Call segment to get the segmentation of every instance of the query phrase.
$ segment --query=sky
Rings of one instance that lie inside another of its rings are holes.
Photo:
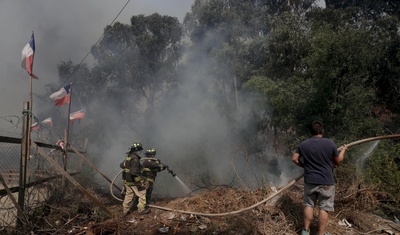
[[[130,25],[131,16],[140,14],[149,15],[156,12],[162,15],[176,16],[181,23],[186,13],[190,11],[193,0],[137,0],[133,1],[123,0],[46,0],[24,1],[0,0],[0,30],[3,34],[0,38],[0,117],[14,115],[21,116],[24,101],[30,101],[30,79],[25,70],[21,68],[21,54],[22,50],[29,40],[34,30],[36,48],[34,61],[33,72],[40,79],[32,81],[33,99],[33,112],[40,109],[41,103],[35,101],[35,96],[48,96],[55,90],[49,90],[49,83],[53,87],[59,86],[57,66],[60,62],[71,60],[75,65],[83,60],[91,48],[101,36],[104,28],[112,22],[128,1],[128,3],[116,21]],[[0,118],[0,128],[7,128],[10,124]],[[90,56],[83,62],[90,63]]]

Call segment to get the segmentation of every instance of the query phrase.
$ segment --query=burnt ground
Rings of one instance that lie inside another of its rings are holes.
[[[95,223],[91,221],[83,227],[76,226],[67,234],[117,234],[122,235],[189,234],[281,234],[290,235],[300,234],[303,222],[302,211],[302,183],[298,182],[273,200],[254,208],[243,212],[226,216],[209,217],[152,208],[150,213],[145,215],[138,215],[137,211],[132,212],[127,218],[121,218],[117,215],[121,212],[121,207],[118,203],[109,207],[115,214],[114,218]],[[373,214],[369,211],[374,203],[375,197],[370,190],[357,187],[358,192],[348,187],[337,191],[336,211],[331,214],[327,229],[331,234],[340,235],[367,234],[400,234],[400,224]],[[180,211],[199,212],[208,214],[232,212],[246,208],[262,200],[272,193],[269,188],[252,191],[235,189],[221,186],[211,189],[190,197],[156,201],[154,205]],[[310,234],[315,234],[317,227],[317,213],[316,211]],[[127,220],[132,218],[136,219],[135,223],[128,223]],[[349,224],[345,225],[344,218]]]
[[[136,210],[125,218],[120,217],[122,210],[122,203],[111,197],[109,193],[102,193],[93,191],[93,195],[114,214],[111,218],[75,189],[55,196],[42,207],[37,208],[30,213],[29,224],[24,227],[10,228],[0,226],[0,234],[44,234],[103,235],[107,234],[120,235],[191,234],[244,234],[267,235],[271,234],[288,235],[300,234],[303,226],[302,206],[303,194],[303,183],[299,181],[273,199],[257,206],[253,206],[273,194],[272,188],[262,188],[255,190],[240,189],[223,186],[217,186],[203,190],[194,195],[182,198],[166,199],[155,198],[154,206],[169,208],[169,210],[152,208],[149,214],[139,216]],[[352,182],[351,177],[345,177],[336,184],[335,212],[331,213],[326,231],[334,235],[377,234],[400,234],[400,223],[393,222],[396,218],[400,218],[400,208],[393,208],[386,210],[381,203],[389,200],[386,195],[372,186],[366,186]],[[317,228],[317,211],[311,229],[311,234],[315,235]],[[134,223],[128,223],[127,220],[132,218],[136,219]],[[212,216],[217,213],[225,216]],[[350,224],[345,224],[344,219]],[[199,215],[194,212],[204,214]]]

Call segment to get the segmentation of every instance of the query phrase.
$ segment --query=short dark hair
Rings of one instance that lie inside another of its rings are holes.
[[[316,135],[323,134],[324,131],[322,122],[318,121],[314,121],[310,126],[309,130],[311,134],[312,135]]]

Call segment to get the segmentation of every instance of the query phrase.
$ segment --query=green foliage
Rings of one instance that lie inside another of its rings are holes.
[[[379,185],[381,189],[387,193],[395,206],[400,207],[400,158],[398,154],[400,151],[400,144],[396,141],[385,141],[384,143],[380,144],[379,148],[373,155],[369,157],[366,164],[365,175],[365,180],[369,183],[374,183]]]
[[[144,99],[149,106],[152,108],[162,95],[164,87],[176,82],[176,69],[181,56],[181,47],[180,42],[182,35],[182,29],[176,17],[162,16],[156,13],[149,16],[140,15],[131,17],[131,25],[126,25],[119,23],[107,27],[107,30],[102,40],[92,49],[92,53],[98,64],[99,74],[114,91],[140,94],[140,98]],[[124,109],[132,106],[132,103],[125,103]]]
[[[268,76],[274,79],[279,79],[286,80],[291,76],[303,73],[305,68],[303,67],[302,60],[307,55],[311,45],[307,34],[308,30],[307,31],[308,24],[305,20],[304,16],[301,11],[294,13],[285,13],[270,20],[269,24],[271,28],[269,33],[265,39],[266,53],[266,60],[262,68],[264,73]]]
[[[252,77],[246,84],[246,88],[254,88],[267,97],[267,103],[272,109],[271,119],[273,126],[285,130],[292,129],[301,134],[309,133],[305,127],[313,120],[317,119],[323,121],[329,131],[328,135],[335,136],[339,139],[354,139],[376,135],[380,131],[379,122],[372,114],[372,108],[375,104],[377,94],[374,79],[370,74],[375,65],[376,56],[380,49],[373,46],[375,35],[371,34],[367,27],[354,26],[346,23],[338,24],[337,21],[348,21],[348,16],[338,11],[328,10],[335,20],[334,25],[320,20],[320,9],[315,9],[308,13],[307,22],[301,15],[289,14],[282,14],[273,21],[271,32],[261,45],[266,45],[265,65],[259,68],[260,75]],[[269,77],[263,79],[258,77]]]
[[[265,24],[268,17],[268,7],[266,6],[269,1],[262,0],[260,1],[251,1],[231,0],[227,1],[213,0],[209,1],[199,0],[195,0],[192,6],[192,11],[185,16],[184,23],[185,28],[193,43],[198,44],[207,41],[214,43],[221,43],[250,38],[262,34],[266,34],[268,30]],[[210,34],[216,34],[212,38]],[[211,49],[213,48],[208,48],[207,51]]]
[[[400,16],[400,3],[395,0],[364,0],[352,1],[332,0],[325,0],[327,7],[343,9],[350,8],[359,8],[367,15],[371,17],[379,17],[379,15],[386,14],[395,15]]]
[[[325,24],[313,29],[310,35],[310,39],[312,47],[308,55],[304,60],[306,65],[308,78],[313,80],[312,84],[315,88],[316,93],[310,97],[308,114],[313,113],[319,116],[324,123],[331,128],[331,135],[339,135],[353,127],[364,129],[356,126],[364,125],[362,120],[371,118],[371,110],[375,97],[374,88],[368,76],[368,68],[373,62],[373,53],[369,48],[371,47],[368,40],[368,32],[347,26],[335,28],[333,31],[330,25]],[[357,137],[364,136],[365,133],[353,132],[349,132]]]
[[[296,94],[302,94],[306,95],[302,90],[306,85],[306,83],[302,83],[299,81],[292,80],[294,81],[290,87],[286,81],[279,80],[275,81],[271,79],[264,77],[254,77],[245,84],[245,87],[250,87],[257,90],[263,94],[268,100],[268,104],[272,109],[270,116],[271,121],[270,125],[277,127],[282,128],[282,130],[287,130],[293,127],[293,123],[296,123],[295,116],[297,111],[301,111],[305,103],[303,103],[304,99],[299,98]]]

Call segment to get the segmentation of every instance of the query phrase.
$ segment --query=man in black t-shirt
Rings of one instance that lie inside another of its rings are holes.
[[[318,235],[328,234],[325,231],[329,216],[328,211],[334,211],[334,201],[335,191],[333,171],[333,166],[338,165],[343,161],[345,152],[347,148],[346,144],[338,154],[337,145],[331,140],[321,136],[324,134],[323,123],[315,121],[310,125],[310,132],[312,137],[301,142],[292,156],[292,162],[299,166],[304,168],[304,228],[301,235],[309,235],[310,225],[312,221],[314,209],[317,204],[320,210],[318,217]]]

